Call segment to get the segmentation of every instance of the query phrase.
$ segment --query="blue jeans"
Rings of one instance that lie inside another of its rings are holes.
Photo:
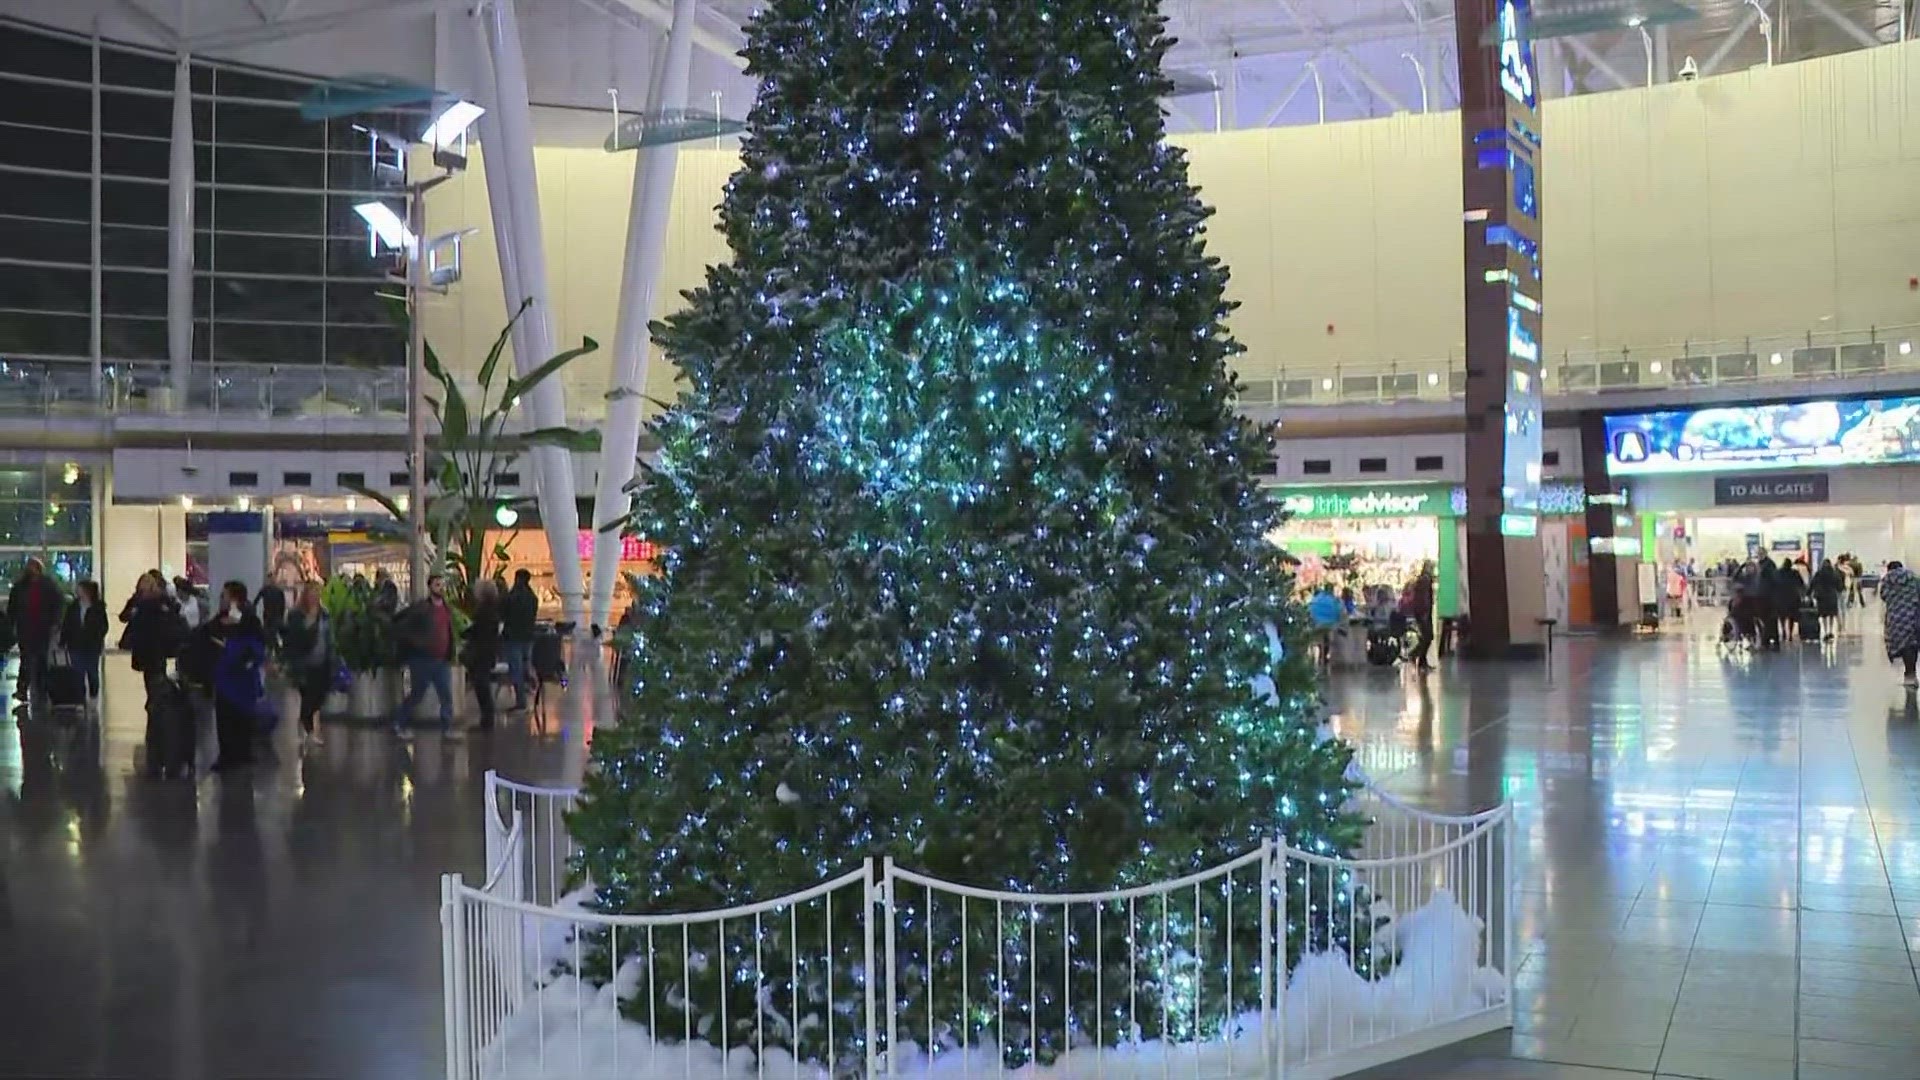
[[[72,666],[83,674],[89,696],[98,696],[100,689],[102,653],[69,648],[69,658]]]
[[[526,691],[531,665],[532,641],[504,641],[502,645],[504,661],[507,667],[509,679],[514,691],[516,708],[524,708],[527,700]]]
[[[410,688],[393,716],[393,725],[397,730],[410,727],[412,716],[430,688],[436,693],[439,702],[441,727],[443,731],[450,729],[453,711],[451,664],[445,660],[416,658],[407,661]]]

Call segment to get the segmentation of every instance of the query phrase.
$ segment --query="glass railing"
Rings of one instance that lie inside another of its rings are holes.
[[[0,416],[82,417],[118,414],[180,415],[272,419],[348,417],[404,421],[407,400],[405,372],[393,368],[225,363],[193,365],[184,394],[175,393],[165,362],[118,362],[104,366],[97,387],[89,364],[82,360],[0,360]],[[1698,387],[1754,387],[1760,393],[1768,383],[1794,383],[1903,373],[1920,376],[1920,324],[1849,331],[1818,330],[1713,341],[1683,342],[1662,348],[1562,351],[1545,364],[1546,393],[1553,398]],[[1242,377],[1241,410],[1258,415],[1301,406],[1455,400],[1465,395],[1464,358],[1447,356],[1413,361],[1326,362],[1286,367],[1258,377]],[[575,403],[573,424],[595,427],[604,417],[588,414]]]
[[[1920,374],[1920,324],[1857,330],[1818,330],[1712,341],[1693,341],[1652,348],[1565,351],[1550,355],[1544,367],[1547,396],[1561,398],[1677,388],[1736,387],[1904,373]],[[1337,362],[1285,366],[1272,375],[1242,378],[1241,408],[1257,413],[1302,406],[1456,399],[1465,396],[1464,357],[1451,355],[1426,360]]]

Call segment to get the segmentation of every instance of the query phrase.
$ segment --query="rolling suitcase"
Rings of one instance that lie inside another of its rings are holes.
[[[190,778],[194,771],[197,736],[197,720],[192,702],[185,688],[173,679],[161,679],[153,685],[149,702],[145,742],[146,750],[145,774],[150,778]]]
[[[1801,640],[1807,642],[1819,642],[1823,636],[1823,629],[1820,619],[1816,610],[1812,608],[1805,608],[1798,615],[1798,630]]]
[[[70,659],[64,650],[54,652],[41,676],[41,687],[54,711],[83,711],[86,705],[86,686],[83,674],[71,664]]]

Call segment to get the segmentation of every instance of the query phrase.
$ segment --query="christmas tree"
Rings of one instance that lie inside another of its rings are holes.
[[[1267,437],[1235,413],[1225,269],[1204,253],[1202,207],[1179,150],[1162,142],[1164,23],[1149,0],[773,0],[753,22],[746,54],[762,85],[720,213],[732,254],[655,334],[688,386],[655,427],[660,446],[631,526],[666,549],[661,577],[643,583],[623,723],[595,735],[593,771],[571,825],[602,911],[683,912],[776,898],[883,855],[938,877],[989,888],[1065,892],[1139,885],[1217,865],[1273,837],[1328,855],[1353,851],[1365,825],[1347,812],[1349,748],[1317,732],[1318,698],[1287,573],[1268,537],[1281,515],[1257,479],[1271,464]],[[1289,930],[1287,952],[1353,945],[1366,920],[1321,906]],[[718,987],[631,1005],[632,1016],[672,1016],[717,1043]],[[1072,1035],[1037,1009],[1009,1065],[1089,1038],[1099,1019],[1077,1014]],[[1039,941],[1035,927],[995,927],[930,912],[944,941]],[[734,1025],[794,990],[755,977],[727,990]],[[850,951],[841,970],[799,979],[810,1002],[866,977]],[[1088,974],[1120,994],[1162,994],[1160,976],[1118,969]],[[1306,913],[1309,894],[1344,908],[1364,899],[1301,879],[1288,910]],[[793,943],[772,938],[727,943],[728,956],[773,957]],[[939,1027],[981,1039],[983,1022],[954,1006]],[[1134,1034],[1102,1021],[1100,1039],[1186,1035],[1169,1022]],[[926,956],[898,975],[903,1000],[934,966]],[[1227,933],[1226,918],[1208,908],[1193,934]],[[1025,1009],[997,982],[969,994]],[[806,1056],[854,1056],[858,1045],[817,1045]],[[1252,971],[1228,995],[1258,1001]]]

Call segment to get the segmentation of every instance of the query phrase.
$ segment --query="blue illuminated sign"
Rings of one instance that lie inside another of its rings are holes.
[[[1826,400],[1643,413],[1610,417],[1606,420],[1609,472],[1616,476],[1848,465],[1867,465],[1920,461],[1920,396],[1846,401]]]
[[[1537,100],[1533,46],[1526,33],[1526,25],[1531,15],[1530,0],[1501,0],[1499,11],[1501,85],[1507,95],[1530,110],[1535,108]]]

